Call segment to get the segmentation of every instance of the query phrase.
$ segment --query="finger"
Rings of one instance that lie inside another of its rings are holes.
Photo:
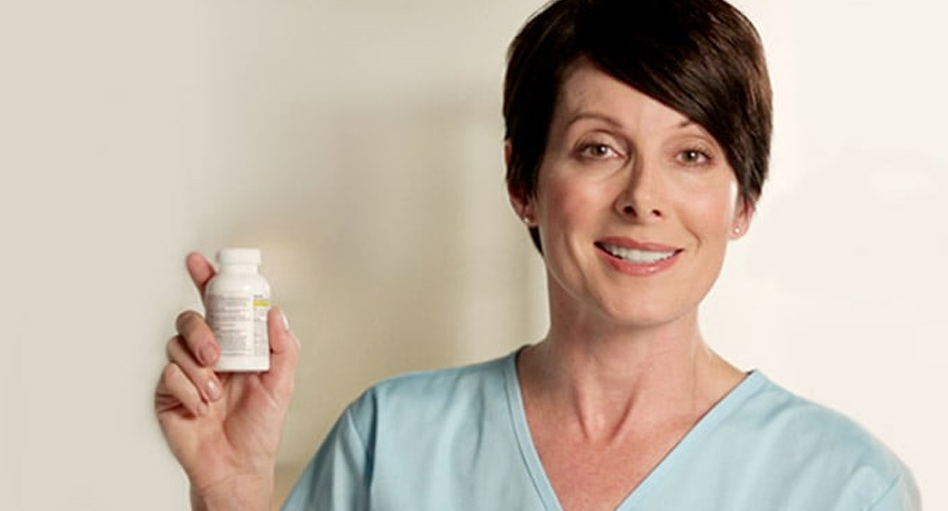
[[[186,259],[186,266],[192,281],[198,290],[203,301],[207,284],[216,273],[210,262],[201,254],[197,252],[191,252]]]
[[[187,348],[185,342],[179,335],[170,340],[167,346],[167,353],[169,360],[180,368],[198,391],[202,399],[208,403],[218,400],[222,394],[220,382],[212,368],[202,366],[196,361],[191,353]]]
[[[289,328],[289,324],[281,309],[274,307],[268,312],[268,333],[271,350],[271,366],[270,371],[262,375],[263,382],[270,390],[287,402],[292,394],[294,377],[300,350],[300,342]]]
[[[209,411],[209,407],[201,398],[198,391],[176,363],[168,363],[163,371],[156,390],[155,399],[156,413],[160,414],[166,411],[182,406],[195,416],[205,416]]]
[[[205,367],[213,366],[217,362],[220,351],[216,338],[209,326],[200,314],[192,310],[188,310],[179,314],[176,320],[176,329],[185,342],[185,346],[199,364]]]

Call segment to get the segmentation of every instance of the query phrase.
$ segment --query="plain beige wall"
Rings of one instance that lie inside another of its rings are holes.
[[[182,266],[187,251],[250,244],[264,249],[264,270],[305,347],[278,468],[282,491],[295,478],[342,407],[373,381],[400,372],[459,364],[501,355],[544,334],[543,269],[507,205],[503,184],[500,99],[505,47],[538,0],[481,0],[477,2],[348,0],[301,2],[130,2],[126,1],[0,3],[0,220],[2,227],[0,318],[0,509],[166,510],[187,508],[187,483],[164,446],[151,412],[151,394],[176,312],[199,305]],[[777,99],[773,175],[751,234],[735,246],[703,314],[710,344],[744,368],[758,368],[790,388],[853,416],[888,443],[916,471],[927,509],[948,509],[942,462],[948,454],[943,392],[948,386],[948,351],[943,325],[948,271],[941,260],[948,241],[946,126],[948,78],[938,69],[948,37],[939,23],[948,13],[942,3],[921,0],[744,0],[738,3],[758,25],[767,45]]]

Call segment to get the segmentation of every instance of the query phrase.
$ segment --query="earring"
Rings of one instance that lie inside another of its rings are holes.
[[[740,234],[741,232],[741,231],[740,227],[734,227],[733,231],[735,235],[736,234]]]
[[[524,215],[526,216],[521,217],[521,219],[527,226],[531,226],[533,222],[533,219],[528,215]]]

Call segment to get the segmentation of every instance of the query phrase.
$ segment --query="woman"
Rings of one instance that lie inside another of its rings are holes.
[[[511,47],[505,90],[507,177],[511,203],[528,228],[547,268],[551,326],[544,340],[502,358],[471,367],[399,377],[373,387],[346,409],[284,505],[287,510],[634,510],[775,509],[896,510],[918,509],[918,495],[908,469],[852,421],[786,392],[758,372],[743,373],[706,346],[698,327],[698,308],[721,270],[727,244],[747,233],[766,173],[771,129],[770,89],[758,36],[744,16],[721,0],[559,0],[549,5],[525,26]],[[190,477],[195,509],[267,509],[280,427],[288,405],[298,345],[275,309],[271,314],[272,371],[258,376],[215,376],[210,369],[218,353],[212,334],[198,314],[189,311],[178,317],[179,336],[169,342],[169,361],[156,393],[157,412],[169,443]],[[214,272],[204,258],[192,254],[187,266],[200,289]]]

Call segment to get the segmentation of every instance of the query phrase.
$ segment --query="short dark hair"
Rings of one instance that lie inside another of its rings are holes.
[[[555,106],[566,69],[580,58],[585,58],[610,75],[679,112],[708,131],[721,146],[737,180],[742,200],[750,207],[758,200],[767,174],[772,126],[772,96],[761,40],[754,26],[741,12],[723,0],[554,0],[532,16],[509,46],[503,108],[506,127],[505,137],[511,148],[506,178],[509,191],[525,200],[534,196]],[[537,228],[531,228],[533,243],[541,250]]]

